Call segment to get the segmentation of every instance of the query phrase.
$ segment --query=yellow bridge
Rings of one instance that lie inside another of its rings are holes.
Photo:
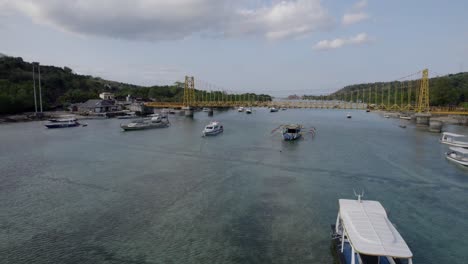
[[[146,106],[156,108],[227,108],[243,106],[252,107],[300,108],[331,109],[366,109],[399,112],[406,112],[429,113],[437,115],[468,115],[468,111],[463,109],[432,107],[429,104],[429,73],[427,69],[421,71],[386,84],[376,85],[366,89],[350,89],[326,95],[314,96],[308,100],[271,100],[265,97],[252,94],[245,94],[241,95],[229,94],[219,91],[213,91],[195,90],[195,84],[194,77],[185,76],[183,102],[152,102],[146,103]],[[418,74],[420,77],[415,78]]]

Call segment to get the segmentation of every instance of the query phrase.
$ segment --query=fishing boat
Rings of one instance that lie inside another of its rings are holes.
[[[45,124],[46,127],[50,129],[58,128],[62,128],[75,127],[80,126],[80,124],[76,119],[72,118],[68,119],[61,119],[49,120],[49,123]]]
[[[335,225],[332,225],[332,240],[340,264],[388,264],[405,263],[412,264],[413,254],[404,240],[395,227],[388,218],[385,210],[379,201],[361,200],[362,195],[358,195],[358,200],[339,199],[339,210]]]
[[[223,127],[219,122],[215,121],[212,122],[206,126],[205,127],[203,131],[202,130],[202,135],[205,136],[213,136],[223,132]]]
[[[251,114],[252,112],[252,108],[249,108],[245,110],[246,114]]]
[[[446,158],[451,161],[461,165],[466,166],[468,167],[468,149],[463,148],[459,147],[450,147],[450,151],[446,153]]]
[[[352,118],[351,113],[348,112],[347,115],[348,120],[349,119]]]
[[[302,136],[301,132],[302,126],[298,124],[290,124],[292,125],[287,125],[283,126],[282,132],[282,136],[285,141],[292,141],[298,139]]]
[[[167,116],[161,116],[157,115],[150,118],[143,119],[137,120],[127,124],[121,124],[121,128],[125,131],[142,130],[146,129],[165,128],[169,126],[170,124],[169,120],[168,120]]]
[[[270,110],[270,112],[278,112],[278,109],[274,107],[271,107]]]
[[[443,132],[441,137],[440,142],[441,143],[453,146],[458,147],[468,148],[468,141],[461,140],[462,138],[466,138],[466,136],[464,135],[446,132]]]
[[[244,106],[243,108],[242,106],[238,108],[238,112],[244,112],[245,108],[244,110]]]

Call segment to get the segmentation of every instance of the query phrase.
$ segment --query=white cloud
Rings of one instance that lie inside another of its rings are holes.
[[[361,0],[357,2],[354,6],[354,8],[360,10],[366,8],[368,3],[367,0]]]
[[[354,24],[360,22],[369,18],[369,16],[367,13],[363,12],[359,12],[355,13],[350,13],[344,14],[344,15],[342,19],[342,24],[345,25],[349,25]]]
[[[347,38],[338,38],[331,40],[324,40],[320,41],[315,45],[313,47],[314,50],[324,50],[335,49],[350,45],[359,45],[371,42],[373,39],[369,37],[366,33],[361,33],[353,37]]]
[[[342,24],[346,26],[354,24],[365,20],[369,18],[370,17],[367,13],[363,11],[367,6],[367,0],[361,0],[356,3],[353,6],[352,10],[349,12],[344,14],[342,18]]]
[[[253,7],[245,1],[215,0],[79,0],[72,1],[54,0],[0,0],[0,7],[3,4],[32,18],[34,22],[53,26],[65,31],[86,35],[92,35],[126,39],[159,40],[182,39],[192,35],[238,37],[249,35],[260,36],[273,39],[296,37],[320,30],[326,30],[334,24],[333,20],[319,0],[288,0],[268,2],[261,1]]]

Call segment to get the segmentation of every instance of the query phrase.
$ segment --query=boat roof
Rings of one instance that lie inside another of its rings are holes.
[[[404,240],[388,218],[384,208],[378,201],[339,199],[339,205],[340,207],[339,211],[342,222],[348,238],[353,247],[358,253],[377,256],[388,256],[398,258],[412,258],[412,253]]]
[[[302,127],[300,124],[290,124],[288,125],[284,125],[284,128],[293,129],[298,129]]]
[[[468,149],[467,149],[460,147],[450,147],[450,150],[463,154],[468,154]]]
[[[445,135],[453,137],[465,137],[465,135],[458,134],[454,133],[447,132],[443,132],[443,135]]]

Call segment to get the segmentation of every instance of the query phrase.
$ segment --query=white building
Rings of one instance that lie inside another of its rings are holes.
[[[104,93],[99,94],[99,97],[104,100],[114,100],[114,94],[112,93],[106,92],[102,92]]]

